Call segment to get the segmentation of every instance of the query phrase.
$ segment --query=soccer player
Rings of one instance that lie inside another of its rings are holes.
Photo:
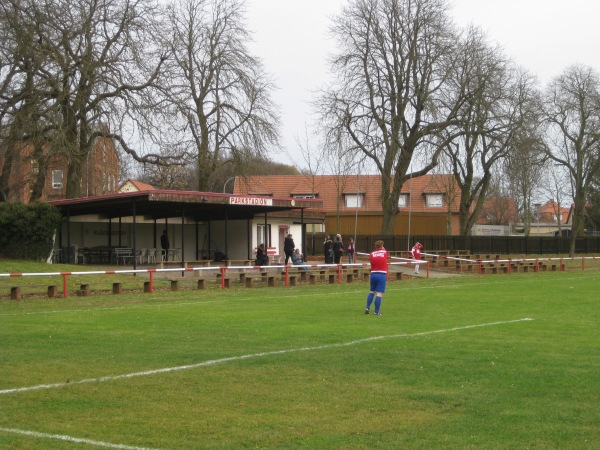
[[[371,272],[370,275],[370,291],[367,298],[365,314],[369,314],[372,302],[375,300],[375,306],[374,311],[375,315],[381,315],[380,311],[382,299],[382,296],[385,292],[388,268],[388,255],[387,251],[384,247],[384,243],[381,239],[375,242],[375,250],[370,253]]]
[[[422,260],[421,259],[421,250],[424,246],[419,242],[417,242],[412,248],[411,253],[414,259],[418,261]],[[420,264],[415,264],[414,272],[415,274],[419,274],[419,268]]]

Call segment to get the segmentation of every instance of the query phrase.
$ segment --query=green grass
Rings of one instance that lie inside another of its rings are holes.
[[[597,271],[521,274],[389,282],[380,317],[362,314],[368,287],[365,283],[271,288],[168,292],[51,299],[0,300],[0,390],[51,384],[43,389],[0,394],[0,448],[34,449],[95,448],[44,436],[21,435],[8,429],[93,440],[114,445],[167,449],[226,448],[373,448],[600,449],[600,357],[598,287],[600,276]],[[116,379],[117,375],[133,374],[167,368],[181,369]]]

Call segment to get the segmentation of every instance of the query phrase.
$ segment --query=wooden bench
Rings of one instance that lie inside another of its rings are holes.
[[[486,263],[482,264],[481,268],[481,272],[482,274],[489,273],[497,274],[498,273],[508,273],[509,271],[509,264],[507,263],[501,262],[503,263],[497,262],[499,263]]]
[[[536,271],[538,270],[537,263],[534,261],[522,261],[516,263],[516,271],[523,272]]]
[[[552,271],[556,271],[558,270],[563,271],[564,269],[564,265],[562,265],[558,262],[545,262],[540,264],[540,269],[543,271],[548,271],[548,270]]]
[[[277,264],[281,263],[280,262],[281,255],[277,254],[277,250],[276,247],[267,247],[267,257],[268,255],[270,262],[271,260]]]
[[[248,288],[253,288],[255,280],[264,281],[266,281],[268,287],[275,287],[276,285],[276,278],[274,274],[266,274],[265,272],[264,276],[256,277],[258,276],[252,276],[246,275],[244,278],[245,286]]]
[[[184,262],[184,267],[187,268],[191,266],[192,267],[210,267],[213,261],[208,259],[205,259],[201,260],[189,260]]]
[[[254,260],[248,260],[244,259],[242,260],[227,260],[227,262],[226,263],[228,267],[231,266],[253,266]]]

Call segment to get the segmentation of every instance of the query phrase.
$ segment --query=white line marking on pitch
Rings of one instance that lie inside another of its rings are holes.
[[[345,347],[378,340],[409,337],[422,336],[492,326],[535,320],[530,318],[523,318],[514,320],[479,324],[452,328],[408,334],[401,334],[378,336],[360,339],[343,343],[293,349],[271,351],[224,358],[206,361],[194,364],[152,370],[119,375],[112,375],[94,378],[89,378],[67,383],[55,383],[0,390],[0,395],[40,390],[65,387],[66,386],[119,380],[174,372],[193,369],[236,361],[268,356],[278,355],[299,352],[303,352],[336,348]]]
[[[77,438],[64,435],[50,434],[31,431],[7,428],[0,427],[0,432],[12,433],[30,437],[59,440],[79,444],[79,443],[84,444],[113,449],[124,450],[159,450],[145,447],[129,446],[128,445],[114,444],[82,438]]]

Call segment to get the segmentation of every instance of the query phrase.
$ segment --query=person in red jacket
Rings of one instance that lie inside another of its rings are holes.
[[[424,246],[419,242],[417,242],[412,248],[411,253],[413,257],[413,259],[420,261],[421,259],[421,250]],[[417,274],[419,273],[419,268],[420,264],[415,264],[414,273]]]
[[[375,315],[381,315],[380,311],[382,299],[382,296],[385,292],[387,279],[388,265],[388,255],[387,251],[384,247],[384,243],[381,239],[375,242],[375,250],[370,253],[371,272],[370,275],[370,291],[367,297],[365,312],[365,314],[369,314],[371,305],[375,299],[375,306],[374,311]]]

